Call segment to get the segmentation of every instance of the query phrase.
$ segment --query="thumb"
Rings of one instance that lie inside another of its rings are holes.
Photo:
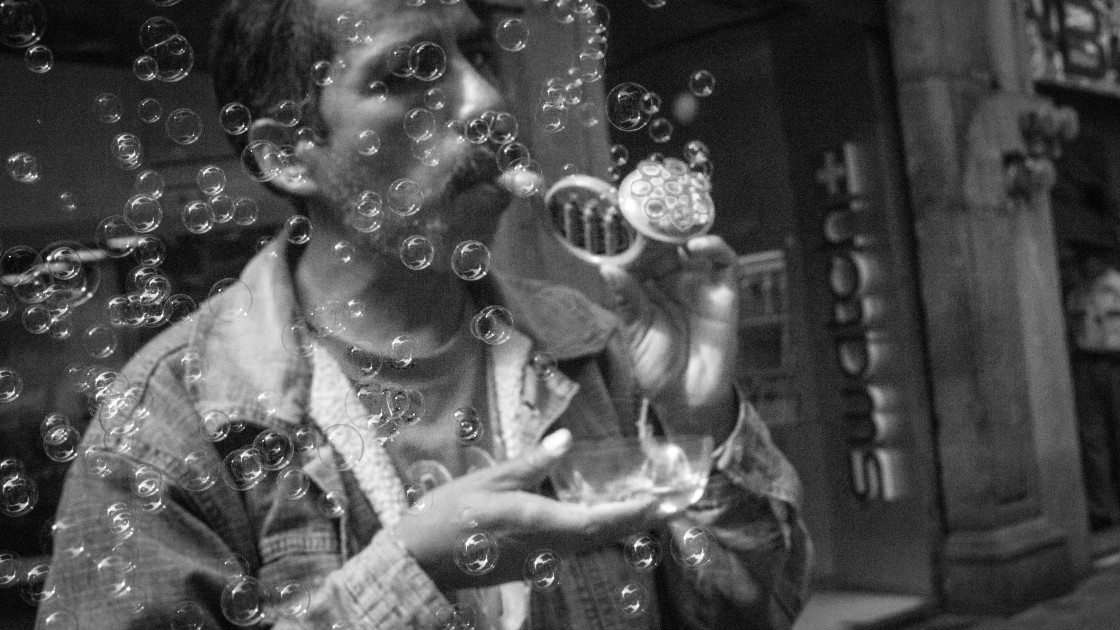
[[[620,267],[609,264],[602,264],[600,268],[600,274],[606,285],[612,300],[613,308],[625,327],[630,328],[640,324],[644,319],[648,317],[652,307],[648,298],[638,280],[632,275]]]
[[[536,486],[548,473],[553,464],[563,457],[571,446],[572,434],[568,429],[560,429],[546,436],[538,446],[517,458],[498,465],[493,468],[500,485],[510,489],[519,489]]]

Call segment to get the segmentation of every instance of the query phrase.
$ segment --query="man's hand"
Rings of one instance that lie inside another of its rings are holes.
[[[526,556],[539,548],[546,548],[562,556],[594,548],[630,534],[651,528],[657,520],[656,499],[639,499],[590,507],[560,502],[532,493],[547,474],[550,467],[565,454],[571,443],[571,433],[564,428],[544,438],[540,446],[522,456],[453,480],[432,490],[429,495],[431,506],[418,514],[406,516],[397,527],[396,534],[410,553],[441,590],[490,585],[523,579],[522,568]],[[481,576],[471,576],[460,570],[454,562],[454,550],[460,535],[483,530],[498,541],[499,559],[495,570]]]
[[[731,432],[735,418],[735,397],[733,389],[737,361],[739,296],[735,271],[736,253],[722,238],[709,235],[692,239],[684,245],[684,254],[664,243],[651,243],[639,259],[627,270],[611,265],[601,265],[600,272],[613,296],[615,309],[621,319],[642,392],[653,402],[668,431],[708,432],[719,444]]]

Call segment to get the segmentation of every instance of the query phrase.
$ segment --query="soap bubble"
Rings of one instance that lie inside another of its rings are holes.
[[[33,305],[25,309],[22,318],[22,322],[25,329],[33,335],[44,334],[49,331],[54,321],[47,307],[40,305]]]
[[[196,182],[201,192],[208,196],[213,196],[222,192],[225,188],[227,180],[224,172],[220,167],[213,165],[208,165],[199,169],[196,178]]]
[[[486,276],[489,270],[491,257],[490,251],[484,244],[478,241],[469,240],[459,243],[455,248],[451,257],[451,265],[455,274],[463,280],[472,281],[478,280]]]
[[[408,268],[412,270],[422,270],[430,266],[434,259],[434,248],[430,241],[426,237],[419,235],[414,235],[406,238],[402,241],[399,252],[402,263]]]
[[[57,585],[48,581],[51,568],[50,563],[40,563],[32,566],[27,570],[25,581],[20,590],[21,599],[33,606],[38,606],[49,600],[57,594]]]
[[[44,617],[42,628],[45,630],[78,630],[79,623],[75,615],[67,611],[60,610],[52,612]]]
[[[226,437],[230,436],[230,416],[227,416],[223,411],[216,409],[211,409],[198,418],[198,432],[211,442],[222,442]]]
[[[659,541],[646,534],[637,534],[629,537],[626,541],[623,548],[623,554],[626,561],[633,568],[640,571],[651,571],[659,565],[663,556],[663,550]]]
[[[424,103],[426,108],[432,111],[440,111],[446,106],[447,98],[445,91],[439,87],[432,87],[425,92],[424,99]]]
[[[152,57],[148,55],[141,55],[134,60],[133,65],[133,73],[140,81],[150,81],[156,79],[158,72],[158,66],[156,60]]]
[[[43,435],[43,448],[48,458],[56,462],[63,463],[74,460],[78,455],[81,436],[79,431],[67,423],[67,424],[53,427]]]
[[[175,294],[168,297],[164,302],[162,315],[165,322],[169,324],[174,324],[190,317],[197,307],[195,300],[186,294]]]
[[[258,182],[267,182],[280,175],[282,167],[280,146],[266,140],[257,140],[248,143],[242,153],[241,161],[244,169],[251,179]]]
[[[223,616],[231,623],[238,626],[254,626],[264,620],[267,595],[255,578],[244,576],[229,581],[225,586],[221,594],[220,602]]]
[[[234,553],[223,558],[220,570],[222,576],[231,581],[241,577],[246,577],[250,572],[250,567],[248,561],[241,555]]]
[[[379,135],[375,131],[366,129],[359,133],[358,142],[358,154],[365,156],[371,156],[376,154],[380,150],[381,142]]]
[[[467,446],[476,443],[480,439],[484,432],[484,425],[480,418],[476,408],[469,406],[465,406],[457,409],[454,413],[457,430],[457,438],[460,444]]]
[[[11,154],[7,159],[7,169],[10,176],[16,181],[20,183],[35,183],[40,177],[40,171],[36,158],[28,153],[22,152]]]
[[[545,379],[552,377],[555,373],[557,369],[557,360],[549,353],[544,351],[540,351],[533,354],[531,361],[531,365],[538,378]]]
[[[63,191],[59,193],[57,201],[57,206],[60,211],[71,216],[78,208],[77,201],[75,195],[69,191]]]
[[[174,611],[171,623],[171,630],[202,630],[205,624],[205,614],[203,609],[198,603],[191,601],[183,601],[178,604]]]
[[[283,470],[277,477],[277,488],[281,496],[288,500],[296,500],[305,496],[310,487],[310,479],[301,469],[294,467]]]
[[[152,235],[146,235],[139,238],[133,252],[135,259],[142,265],[154,267],[161,265],[165,259],[166,253],[166,249],[163,242],[159,237]]]
[[[238,102],[232,102],[223,106],[220,112],[219,119],[221,125],[224,131],[230,135],[239,135],[247,132],[252,122],[252,117],[248,108],[244,105]]]
[[[707,145],[703,142],[699,140],[690,140],[686,145],[684,149],[684,156],[690,167],[702,163],[710,161],[710,151]]]
[[[539,193],[544,181],[542,168],[536,161],[529,158],[521,158],[512,163],[504,172],[501,181],[508,190],[518,197],[526,198]]]
[[[341,493],[332,491],[320,495],[317,500],[317,507],[322,515],[328,518],[335,519],[342,518],[346,512],[346,504],[345,499]]]
[[[399,369],[403,369],[411,367],[415,358],[417,342],[409,335],[399,335],[392,340],[390,348],[390,360],[392,367]]]
[[[178,29],[174,22],[167,18],[162,16],[155,16],[146,20],[141,26],[138,33],[139,40],[141,48],[146,49],[150,48],[178,34]]]
[[[320,87],[325,87],[330,85],[334,82],[331,73],[332,65],[330,61],[326,60],[319,60],[312,66],[312,78],[316,85]]]
[[[16,371],[10,368],[0,367],[0,403],[8,403],[17,399],[22,392],[23,386],[23,380]]]
[[[43,36],[46,25],[46,12],[40,0],[1,0],[0,5],[0,42],[7,46],[14,48],[25,48],[36,44]]]
[[[339,241],[332,246],[332,250],[338,263],[342,265],[347,265],[352,262],[357,250],[354,245],[348,241]]]
[[[0,480],[0,512],[9,517],[21,517],[31,512],[37,504],[39,496],[37,486],[31,477],[22,473],[5,476]]]
[[[374,98],[382,102],[386,101],[388,94],[388,87],[384,82],[375,80],[369,83],[366,89],[366,93],[370,98]]]
[[[217,318],[223,321],[231,321],[249,316],[253,304],[253,298],[252,293],[248,286],[240,280],[235,278],[227,278],[218,281],[212,286],[208,298],[208,305],[212,314]]]
[[[615,609],[625,617],[630,618],[640,616],[649,610],[651,602],[649,593],[643,586],[635,582],[629,582],[614,587],[611,591],[611,600]]]
[[[248,226],[253,224],[257,219],[259,212],[259,207],[254,199],[247,197],[241,197],[236,200],[233,217],[234,223],[243,226]]]
[[[181,219],[183,224],[190,233],[197,234],[204,234],[210,231],[216,223],[212,208],[206,201],[196,200],[184,205],[181,214]]]
[[[247,447],[233,451],[224,458],[221,470],[222,479],[229,487],[235,490],[244,491],[251,489],[256,486],[265,478],[266,472],[262,464],[260,453],[255,448]]]
[[[292,128],[299,124],[301,117],[301,109],[299,104],[292,100],[283,100],[273,109],[273,119],[279,124],[285,127]]]
[[[431,497],[426,486],[422,484],[412,484],[405,487],[404,490],[408,513],[414,515],[427,511],[431,505]]]
[[[116,330],[110,327],[104,326],[93,326],[87,329],[83,337],[83,344],[86,350],[93,358],[100,359],[106,358],[113,354],[117,348],[118,342],[118,336]]]
[[[667,119],[663,117],[659,117],[651,121],[648,129],[650,137],[654,142],[660,144],[668,142],[671,138],[674,128],[672,123]]]
[[[163,82],[171,83],[179,81],[188,76],[194,62],[194,54],[193,49],[187,39],[181,35],[173,35],[167,39],[145,50],[146,54],[154,59],[158,69],[156,78]]]
[[[94,98],[94,113],[100,121],[109,124],[115,123],[120,120],[122,112],[122,105],[120,99],[116,94],[110,93],[101,93]]]
[[[428,41],[415,44],[409,52],[408,65],[412,70],[412,77],[428,82],[437,80],[443,76],[447,68],[447,57],[443,48],[438,44]]]
[[[483,532],[473,532],[458,537],[453,553],[455,563],[463,572],[473,576],[483,575],[493,570],[497,565],[499,550],[497,540],[490,534]]]
[[[290,437],[283,433],[273,430],[267,430],[258,434],[254,440],[254,447],[259,451],[263,469],[271,471],[277,471],[283,469],[291,462],[295,452],[295,447]]]
[[[179,480],[184,489],[190,492],[202,492],[214,486],[218,477],[217,463],[212,459],[213,456],[202,450],[192,452],[185,456],[183,460],[185,471]]]
[[[35,45],[26,50],[24,56],[25,63],[29,70],[34,73],[41,74],[48,72],[53,66],[54,62],[53,53],[48,47],[41,45]]]
[[[523,578],[530,583],[533,589],[542,592],[548,592],[553,591],[559,587],[561,582],[560,572],[562,567],[561,559],[553,552],[547,549],[540,549],[527,556],[523,566]]]
[[[286,221],[286,226],[287,240],[291,243],[297,245],[303,245],[308,243],[312,237],[312,223],[308,217],[301,215],[292,215]]]
[[[520,51],[525,49],[529,31],[523,20],[516,18],[509,18],[502,21],[497,27],[495,33],[495,39],[500,47],[507,51],[514,52]]]
[[[136,194],[126,202],[122,216],[129,227],[137,233],[146,233],[151,232],[158,228],[162,220],[163,212],[161,205],[157,199],[144,194]]]
[[[606,106],[608,115],[608,119],[613,126],[621,131],[628,132],[637,131],[647,124],[651,115],[644,104],[649,91],[637,83],[625,82],[614,87],[608,94]]]
[[[697,569],[710,563],[717,548],[715,539],[712,533],[702,526],[692,526],[674,535],[670,547],[671,554],[675,560],[687,569]]]
[[[125,168],[130,170],[139,166],[139,163],[142,158],[142,146],[139,137],[131,133],[121,133],[114,137],[111,146],[111,152],[114,158]]]
[[[405,115],[403,122],[404,129],[407,136],[416,143],[431,138],[437,127],[435,118],[433,114],[430,110],[422,108],[414,108]]]
[[[361,459],[364,453],[364,440],[356,428],[347,424],[335,424],[323,431],[330,444],[348,444],[345,454],[339,448],[331,449],[321,449],[319,453],[324,464],[336,470],[343,471],[353,469]]]
[[[8,587],[15,584],[20,575],[20,555],[7,551],[0,551],[0,588]]]
[[[137,114],[140,120],[145,123],[153,123],[158,122],[162,115],[162,107],[158,100],[154,98],[145,98],[138,103],[137,110]]]
[[[160,511],[166,507],[164,500],[166,493],[167,485],[161,473],[150,466],[141,466],[134,471],[133,476],[132,491],[134,495],[133,504],[145,512],[152,513]]]
[[[538,104],[534,111],[534,119],[539,128],[549,133],[558,133],[566,128],[568,116],[568,108],[563,105],[545,102]]]
[[[134,190],[136,194],[146,196],[157,200],[162,198],[165,190],[165,181],[163,177],[159,172],[152,170],[146,170],[137,174],[134,186]]]
[[[691,74],[688,82],[690,91],[696,96],[703,98],[711,95],[714,89],[715,83],[715,78],[710,71],[700,69]]]
[[[496,157],[499,168],[505,170],[518,161],[531,159],[530,151],[526,145],[520,142],[511,142],[502,145],[498,151]]]
[[[587,83],[593,83],[601,79],[605,72],[606,61],[604,52],[597,48],[586,48],[580,52],[578,65],[581,79]]]
[[[431,612],[425,627],[435,630],[475,630],[476,626],[477,615],[473,607],[465,603],[442,605]]]
[[[202,120],[193,110],[186,108],[180,108],[169,113],[165,122],[165,126],[168,137],[177,144],[184,145],[190,145],[197,141],[202,132]]]
[[[310,594],[306,587],[295,581],[287,581],[276,587],[272,592],[271,602],[276,613],[280,616],[287,619],[297,619],[306,613],[310,605]]]
[[[513,321],[511,313],[503,306],[491,305],[484,308],[472,318],[470,326],[472,334],[478,339],[490,345],[498,345],[508,341],[512,334],[513,328]]]

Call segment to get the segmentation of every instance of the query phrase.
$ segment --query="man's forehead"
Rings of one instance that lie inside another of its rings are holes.
[[[320,17],[332,23],[341,15],[350,13],[359,19],[368,20],[373,24],[387,20],[392,23],[406,23],[414,21],[434,21],[450,26],[458,19],[470,19],[471,14],[482,17],[492,12],[523,12],[529,0],[460,0],[452,4],[441,0],[429,0],[416,7],[416,0],[313,0],[317,4]]]

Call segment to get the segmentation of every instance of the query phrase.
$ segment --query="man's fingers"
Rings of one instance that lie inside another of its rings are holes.
[[[547,475],[550,467],[567,452],[571,445],[572,435],[568,429],[560,429],[545,437],[539,445],[520,456],[487,469],[500,484],[503,489],[517,489],[534,487]]]
[[[649,299],[638,280],[631,274],[619,267],[613,265],[605,264],[600,267],[600,273],[612,297],[613,309],[620,318],[624,326],[631,327],[639,325],[649,317],[650,311]]]
[[[657,501],[653,496],[591,506],[557,503],[547,516],[551,519],[548,528],[560,534],[585,539],[589,545],[596,545],[640,531],[648,529],[654,521],[657,513]]]

